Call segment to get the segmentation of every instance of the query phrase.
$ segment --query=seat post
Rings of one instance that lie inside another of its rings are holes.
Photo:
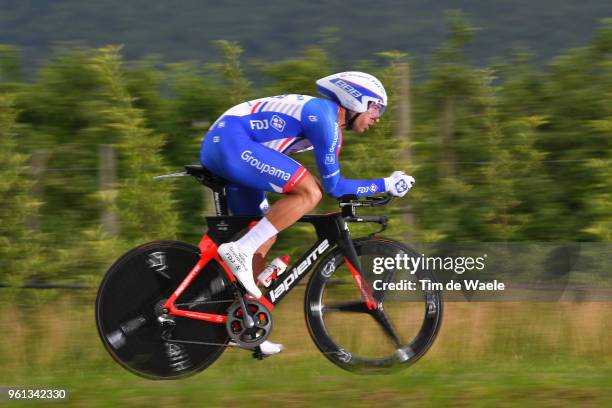
[[[217,216],[228,216],[229,214],[226,191],[225,187],[221,187],[218,189],[213,189],[213,195],[215,210]]]
[[[192,165],[184,165],[187,174],[195,177],[203,186],[212,190],[215,207],[215,212],[217,216],[228,216],[229,214],[226,186],[228,184],[226,180],[213,174],[211,171],[200,165],[190,164]]]

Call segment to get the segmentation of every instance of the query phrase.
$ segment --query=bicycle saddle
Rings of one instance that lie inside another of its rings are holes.
[[[224,179],[215,175],[211,171],[204,167],[200,165],[191,164],[189,165],[183,165],[187,173],[201,181],[201,183],[210,187],[214,189],[218,189],[226,186],[229,183]]]

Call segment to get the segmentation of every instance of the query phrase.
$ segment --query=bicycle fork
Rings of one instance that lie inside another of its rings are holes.
[[[345,220],[341,220],[340,233],[338,244],[343,254],[344,259],[359,290],[363,300],[369,310],[377,309],[377,303],[368,284],[362,279],[362,266],[358,255],[355,249],[348,225]]]

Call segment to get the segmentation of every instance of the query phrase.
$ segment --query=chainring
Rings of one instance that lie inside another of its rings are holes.
[[[234,303],[228,310],[226,325],[227,332],[231,339],[238,347],[247,348],[252,348],[256,347],[265,341],[270,335],[273,326],[270,311],[260,302],[256,300],[247,300],[246,303],[247,308],[254,321],[254,325],[251,329],[246,327],[243,317],[243,310],[239,302]]]

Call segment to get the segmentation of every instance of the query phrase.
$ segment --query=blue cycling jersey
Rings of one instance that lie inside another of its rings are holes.
[[[384,179],[358,180],[342,178],[338,161],[342,143],[342,134],[337,121],[338,106],[334,101],[302,95],[288,94],[252,100],[235,106],[226,111],[211,127],[202,144],[200,159],[203,165],[230,182],[228,193],[230,208],[234,214],[248,215],[258,212],[257,206],[261,202],[260,209],[266,205],[264,191],[287,192],[294,188],[308,172],[288,155],[313,149],[317,165],[326,193],[334,197],[338,197],[349,194],[361,196],[385,191]],[[257,204],[245,204],[257,200]]]

